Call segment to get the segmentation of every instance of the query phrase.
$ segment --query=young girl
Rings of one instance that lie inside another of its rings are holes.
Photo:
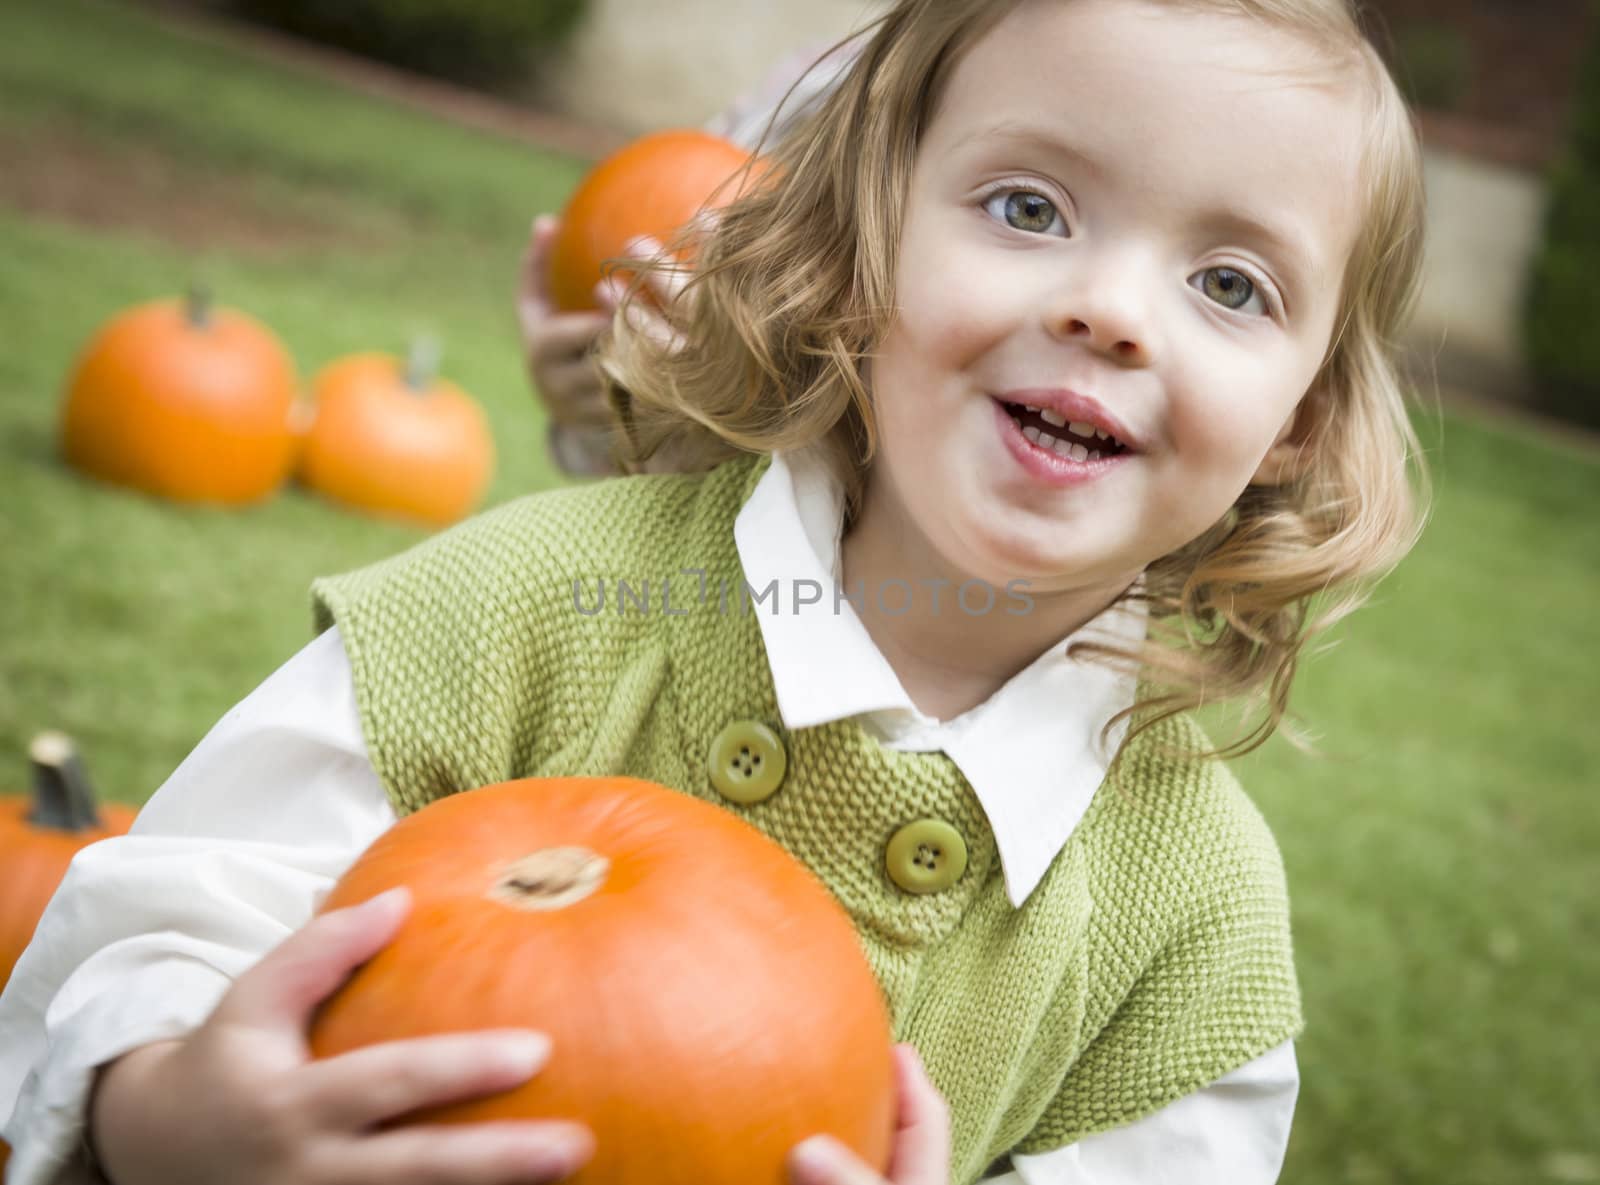
[[[442,795],[514,776],[630,773],[724,804],[804,858],[850,911],[906,1046],[893,1185],[1270,1181],[1281,1163],[1296,1084],[1291,1042],[1301,1026],[1280,860],[1265,826],[1189,717],[1199,703],[1255,694],[1265,706],[1248,746],[1277,726],[1307,633],[1352,602],[1322,600],[1391,564],[1415,534],[1407,464],[1415,449],[1388,351],[1417,278],[1422,206],[1418,149],[1400,97],[1340,0],[902,0],[880,21],[844,80],[776,151],[771,182],[728,210],[700,251],[698,275],[667,308],[679,338],[619,334],[606,369],[632,395],[631,448],[640,459],[665,442],[699,469],[597,483],[520,500],[377,567],[315,587],[321,636],[222,722],[149,803],[133,836],[91,847],[77,861],[0,1003],[0,1113],[15,1096],[13,1182],[112,1181],[538,1181],[572,1171],[590,1151],[581,1125],[550,1123],[429,1133],[375,1127],[425,1102],[504,1088],[561,1053],[531,1034],[468,1034],[307,1062],[306,1016],[399,926],[405,903],[386,898],[306,924],[326,887],[393,818]],[[863,1185],[880,1179],[825,1140],[796,1150],[795,1181]],[[764,758],[765,778],[728,754],[740,747]]]

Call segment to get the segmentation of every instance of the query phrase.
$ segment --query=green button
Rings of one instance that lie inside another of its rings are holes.
[[[886,854],[887,872],[896,885],[909,893],[924,894],[941,891],[955,884],[965,871],[968,855],[964,840],[951,824],[935,819],[923,819],[904,826],[890,840]]]
[[[781,741],[774,731],[758,721],[744,720],[731,723],[712,742],[708,760],[709,776],[717,791],[731,801],[747,805],[761,802],[776,792],[784,777],[787,765],[786,753]]]

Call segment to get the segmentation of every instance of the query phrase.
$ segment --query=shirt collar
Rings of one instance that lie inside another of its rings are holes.
[[[973,788],[995,834],[1009,899],[1019,907],[1039,882],[1083,816],[1127,727],[1123,721],[1102,740],[1100,733],[1110,716],[1134,703],[1135,674],[1064,657],[1066,643],[1091,636],[1130,646],[1142,637],[1146,623],[1142,609],[1115,606],[1049,648],[985,702],[951,721],[939,722],[918,711],[837,583],[844,494],[817,455],[803,451],[775,454],[735,521],[735,539],[745,577],[752,590],[769,598],[752,604],[762,633],[779,710],[785,727],[794,731],[860,715],[891,748],[947,753]]]

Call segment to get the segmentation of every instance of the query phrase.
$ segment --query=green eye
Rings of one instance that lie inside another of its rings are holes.
[[[1011,227],[1025,232],[1039,234],[1051,231],[1060,221],[1059,211],[1050,200],[1037,192],[1019,189],[996,192],[985,201],[984,206],[992,216],[1002,218]]]
[[[1048,200],[1040,195],[1020,191],[1007,195],[1006,216],[1008,222],[1019,229],[1036,232],[1048,230],[1056,218],[1055,208]]]
[[[1261,303],[1255,285],[1249,277],[1238,271],[1225,267],[1213,267],[1202,273],[1202,282],[1198,285],[1207,297],[1229,309],[1236,310],[1242,309],[1253,300]],[[1261,311],[1266,312],[1263,303]]]

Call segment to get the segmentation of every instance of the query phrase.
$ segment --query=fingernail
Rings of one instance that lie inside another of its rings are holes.
[[[404,885],[391,888],[372,897],[365,902],[363,908],[379,914],[397,911],[410,901],[410,890]]]
[[[534,1032],[519,1032],[508,1035],[499,1042],[496,1049],[497,1055],[504,1059],[509,1068],[530,1075],[543,1066],[547,1060],[551,1049],[551,1041],[546,1035]]]
[[[546,1128],[546,1152],[550,1159],[550,1168],[559,1175],[569,1175],[578,1171],[593,1157],[594,1141],[590,1131],[573,1124],[559,1124]]]
[[[828,1136],[814,1136],[795,1146],[791,1154],[791,1160],[794,1168],[807,1180],[814,1180],[837,1166],[837,1157]]]

